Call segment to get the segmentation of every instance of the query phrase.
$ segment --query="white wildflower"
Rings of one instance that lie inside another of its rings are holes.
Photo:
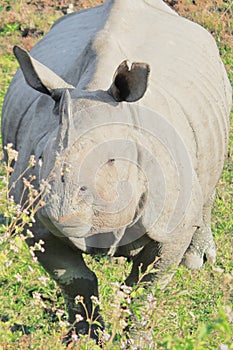
[[[34,272],[34,270],[29,264],[28,268],[30,272]]]
[[[4,147],[5,150],[9,150],[13,147],[13,143],[9,143],[5,146]]]
[[[10,247],[10,251],[11,249],[14,253],[18,253],[19,250],[18,249],[15,245],[11,244]]]
[[[103,340],[106,342],[108,342],[111,337],[111,335],[104,330],[103,333]]]
[[[92,295],[90,298],[94,305],[100,305],[100,301],[99,300],[96,296]]]
[[[76,314],[75,317],[76,318],[76,322],[79,322],[83,320],[83,319],[82,315],[78,314]]]
[[[6,263],[6,267],[8,267],[12,264],[12,260],[7,260]]]
[[[223,344],[222,343],[219,347],[220,350],[228,350],[229,349],[227,345]]]
[[[69,324],[67,321],[59,320],[59,326],[62,328],[66,328],[70,325]]]
[[[34,235],[31,230],[27,229],[26,233],[28,238],[33,238],[34,236]]]
[[[29,162],[30,166],[35,166],[36,162],[35,160],[35,156],[33,155],[31,155],[30,158]]]
[[[132,291],[132,287],[127,286],[125,285],[121,285],[120,288],[125,294],[130,294]]]
[[[34,299],[41,300],[41,294],[38,292],[33,292],[33,294],[32,294]]]
[[[22,282],[22,276],[21,275],[17,273],[17,274],[14,275],[15,279],[16,277],[17,282]]]
[[[72,340],[75,342],[77,342],[79,338],[78,337],[76,333],[73,333],[72,336]]]
[[[75,300],[75,303],[79,303],[79,302],[83,303],[84,299],[83,296],[77,295],[74,300]]]
[[[47,286],[47,282],[49,281],[49,278],[42,276],[37,279],[41,282],[43,282],[41,283],[45,286]]]

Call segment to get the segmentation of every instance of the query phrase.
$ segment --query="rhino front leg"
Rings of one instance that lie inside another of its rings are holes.
[[[176,269],[181,262],[184,255],[186,251],[190,244],[194,230],[194,228],[184,236],[184,234],[177,234],[176,240],[165,243],[151,242],[146,245],[142,251],[133,258],[133,264],[132,269],[130,274],[126,280],[126,284],[131,286],[139,281],[140,271],[142,274],[142,278],[141,276],[140,281],[145,282],[152,282],[157,281],[157,286],[161,289],[163,289],[171,279],[174,274]],[[148,266],[152,264],[153,270],[154,271],[146,273]]]
[[[74,250],[58,238],[49,233],[47,233],[43,238],[40,234],[40,239],[44,239],[45,243],[45,252],[37,254],[38,259],[45,269],[59,285],[64,294],[65,299],[69,315],[69,323],[74,326],[77,335],[82,334],[89,334],[92,338],[97,340],[98,338],[97,332],[104,327],[102,318],[99,314],[99,307],[93,305],[91,296],[98,297],[98,284],[96,275],[86,266],[80,250]],[[87,318],[92,321],[97,320],[101,325],[91,325],[87,322]],[[83,302],[77,302],[77,296],[80,296]],[[69,335],[66,336],[65,341],[69,341]],[[85,307],[82,305],[84,301]],[[76,315],[81,315],[76,318]]]
[[[126,285],[131,286],[132,286],[138,283],[140,278],[140,271],[143,275],[145,273],[149,265],[150,265],[155,262],[156,258],[160,256],[161,245],[158,242],[151,240],[151,242],[147,243],[144,247],[138,254],[133,257],[133,263],[131,271],[125,282]]]
[[[184,257],[183,262],[188,268],[193,269],[198,269],[203,265],[204,259],[204,255],[210,263],[215,263],[216,259],[216,250],[215,245],[212,234],[211,227],[211,210],[215,197],[215,192],[209,199],[207,203],[203,206],[203,225],[197,228],[194,234],[190,245]]]

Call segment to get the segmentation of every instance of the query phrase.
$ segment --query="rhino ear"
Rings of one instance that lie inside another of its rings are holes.
[[[74,89],[74,86],[67,83],[61,78],[51,70],[44,65],[33,58],[31,56],[27,51],[17,46],[13,47],[13,51],[18,61],[24,75],[25,79],[29,86],[38,91],[52,96],[56,100],[61,96],[65,89]]]
[[[59,128],[57,136],[57,141],[58,149],[63,150],[61,149],[66,149],[71,143],[72,139],[72,135],[74,127],[73,123],[72,108],[72,103],[70,94],[67,88],[63,94],[61,98],[59,112],[60,117]]]
[[[125,101],[130,102],[134,102],[142,98],[146,91],[148,83],[148,79],[150,71],[149,65],[145,63],[133,63],[130,70],[125,59],[118,67],[115,73],[113,78],[113,82],[109,90],[111,94],[117,102]]]

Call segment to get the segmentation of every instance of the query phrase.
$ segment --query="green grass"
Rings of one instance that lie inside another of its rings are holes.
[[[89,267],[95,271],[98,277],[102,313],[106,323],[106,331],[112,337],[106,343],[104,349],[120,349],[121,342],[126,342],[126,337],[123,331],[124,326],[131,321],[132,327],[130,338],[142,349],[193,350],[211,350],[220,349],[221,344],[228,346],[228,350],[233,350],[233,213],[233,135],[231,129],[229,154],[217,191],[216,201],[213,210],[212,224],[217,250],[217,263],[213,267],[207,264],[199,271],[190,271],[181,266],[170,283],[164,291],[145,291],[138,287],[134,293],[136,297],[128,303],[126,308],[135,316],[129,320],[128,313],[120,308],[121,299],[116,282],[122,282],[130,269],[130,264],[119,259],[95,258],[85,257]],[[64,302],[61,292],[39,264],[33,261],[29,251],[23,240],[16,236],[0,242],[0,349],[63,349],[60,338],[66,333],[66,317]],[[189,11],[188,15],[206,26],[213,31],[218,43],[222,58],[227,68],[230,79],[233,85],[233,48],[226,37],[232,25],[233,2],[221,2],[221,11],[216,10],[213,15],[203,13],[203,8],[195,12]],[[17,66],[16,62],[9,49],[9,44],[22,40],[14,26],[7,28],[5,19],[0,43],[2,51],[0,58],[0,108],[2,105],[4,96]],[[6,210],[4,177],[5,170],[2,164],[1,173],[0,199],[1,197],[0,215]],[[4,1],[0,8],[0,13],[11,13],[15,1]],[[229,13],[226,26],[215,21],[226,9]],[[93,344],[83,339],[82,344],[76,346],[77,349],[95,349]],[[49,7],[49,22],[54,21],[58,13],[54,9],[54,16]],[[41,14],[35,23],[43,23],[46,18],[46,12]],[[20,2],[17,2],[15,19],[21,11]],[[25,45],[32,45],[36,39],[24,40]],[[4,238],[4,226],[0,226],[0,232]],[[35,20],[34,14],[29,14],[30,20]]]

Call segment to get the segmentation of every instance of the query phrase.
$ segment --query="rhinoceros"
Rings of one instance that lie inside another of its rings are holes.
[[[202,267],[204,255],[211,262],[215,261],[216,253],[210,225],[212,204],[216,185],[221,175],[227,150],[231,101],[231,87],[215,42],[211,35],[200,26],[179,16],[161,0],[108,0],[100,6],[68,15],[58,20],[49,32],[29,53],[17,46],[13,49],[20,66],[6,95],[3,110],[2,128],[4,145],[11,143],[19,153],[11,179],[13,186],[12,194],[16,203],[20,202],[24,186],[22,181],[15,181],[26,168],[31,155],[35,155],[37,163],[29,172],[35,176],[34,185],[39,190],[41,182],[47,182],[50,188],[45,197],[45,205],[38,210],[33,228],[34,238],[28,241],[29,246],[43,239],[45,252],[37,252],[38,260],[58,284],[64,293],[69,315],[69,322],[75,326],[77,335],[88,333],[89,325],[82,304],[75,302],[76,295],[83,296],[89,315],[92,311],[92,296],[98,296],[97,276],[85,265],[83,253],[126,257],[132,260],[132,269],[125,282],[130,287],[138,282],[141,272],[145,283],[160,281],[161,288],[165,285],[181,262],[193,269]],[[97,329],[105,326],[96,308],[94,316],[100,323],[92,326],[91,335],[95,339]],[[83,320],[76,321],[75,314],[82,314]],[[147,267],[153,263],[155,268],[149,273]]]

